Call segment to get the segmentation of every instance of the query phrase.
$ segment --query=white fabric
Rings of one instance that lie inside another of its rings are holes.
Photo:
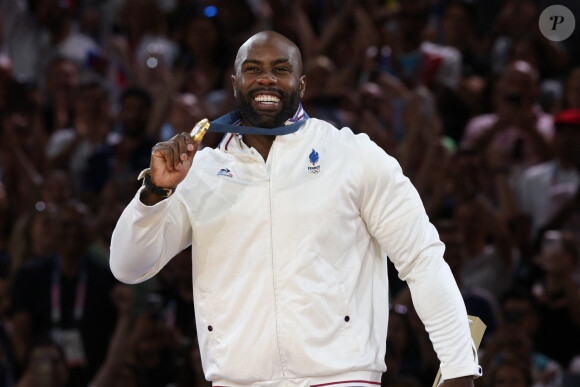
[[[535,235],[539,229],[547,222],[554,211],[552,208],[558,205],[563,205],[566,201],[558,198],[555,191],[559,186],[572,186],[574,192],[580,185],[580,174],[574,169],[565,170],[559,167],[559,163],[554,160],[527,168],[517,182],[516,186],[517,198],[521,211],[531,216],[532,220],[532,233]]]
[[[421,44],[421,51],[432,55],[442,57],[442,62],[437,72],[436,79],[438,83],[447,87],[450,89],[455,90],[459,83],[461,77],[462,59],[461,53],[457,49],[450,46],[445,46],[426,41]]]
[[[39,56],[39,43],[40,31],[37,25],[33,14],[28,11],[28,5],[26,0],[10,0],[8,1],[0,1],[0,12],[2,13],[4,25],[4,44],[7,52],[12,62],[14,75],[17,79],[25,81],[39,81],[39,70],[38,66]]]
[[[265,163],[257,151],[244,145],[238,136],[229,133],[219,149],[205,148],[196,154],[191,171],[171,197],[149,208],[140,202],[138,193],[123,213],[113,234],[110,265],[115,276],[125,283],[137,283],[152,277],[179,251],[192,243],[195,313],[205,378],[240,385],[260,382],[305,381],[313,385],[320,380],[347,380],[355,372],[378,375],[386,369],[384,361],[388,313],[388,293],[386,252],[410,287],[415,306],[430,335],[440,359],[444,378],[481,374],[470,335],[465,307],[450,270],[443,258],[444,248],[435,229],[429,222],[418,194],[395,160],[363,135],[354,135],[350,129],[338,130],[326,122],[310,118],[297,132],[276,138]],[[314,149],[320,160],[313,166],[309,158]],[[310,174],[308,168],[320,166],[319,174]]]
[[[461,279],[461,283],[474,287],[482,288],[494,295],[498,299],[507,290],[511,283],[512,268],[508,266],[496,250],[494,245],[487,245],[481,253],[473,256],[468,256],[463,262],[460,273]]]

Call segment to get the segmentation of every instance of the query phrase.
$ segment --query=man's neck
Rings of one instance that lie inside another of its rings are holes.
[[[268,157],[271,148],[276,136],[272,135],[256,134],[247,134],[247,133],[243,135],[244,141],[249,147],[252,147],[258,151],[262,157],[265,162]],[[300,104],[293,116],[287,118],[293,122],[294,122],[305,117],[306,115],[303,111]],[[241,124],[245,126],[251,127],[255,125],[248,120],[243,115],[241,118]],[[286,121],[281,126],[285,125]]]
[[[246,134],[243,137],[247,146],[255,148],[259,152],[265,162],[267,160],[270,150],[275,139],[275,136],[268,135]]]

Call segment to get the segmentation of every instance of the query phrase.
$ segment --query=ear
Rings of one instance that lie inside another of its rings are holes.
[[[231,75],[232,84],[234,97],[237,97],[236,93],[237,85],[237,79],[235,75]]]
[[[300,97],[302,98],[304,95],[305,90],[306,86],[306,76],[304,75],[303,74],[300,78],[299,82],[300,90]]]

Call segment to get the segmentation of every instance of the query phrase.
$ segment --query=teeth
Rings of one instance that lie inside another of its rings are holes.
[[[255,101],[260,102],[267,102],[274,103],[279,102],[279,98],[276,97],[271,95],[260,95],[256,97],[255,96]]]

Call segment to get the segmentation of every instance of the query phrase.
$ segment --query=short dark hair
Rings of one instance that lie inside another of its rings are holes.
[[[133,97],[139,98],[144,101],[148,108],[152,107],[153,103],[153,99],[149,92],[143,88],[138,86],[130,86],[123,91],[120,95],[119,100],[121,104],[128,98]]]
[[[448,0],[448,2],[445,6],[445,10],[451,6],[457,6],[462,8],[474,24],[477,19],[477,12],[476,5],[473,1],[465,0]]]
[[[499,305],[501,309],[509,301],[521,301],[528,302],[531,306],[533,310],[537,312],[538,308],[537,302],[530,290],[521,286],[516,285],[509,288],[500,295],[498,299]]]

